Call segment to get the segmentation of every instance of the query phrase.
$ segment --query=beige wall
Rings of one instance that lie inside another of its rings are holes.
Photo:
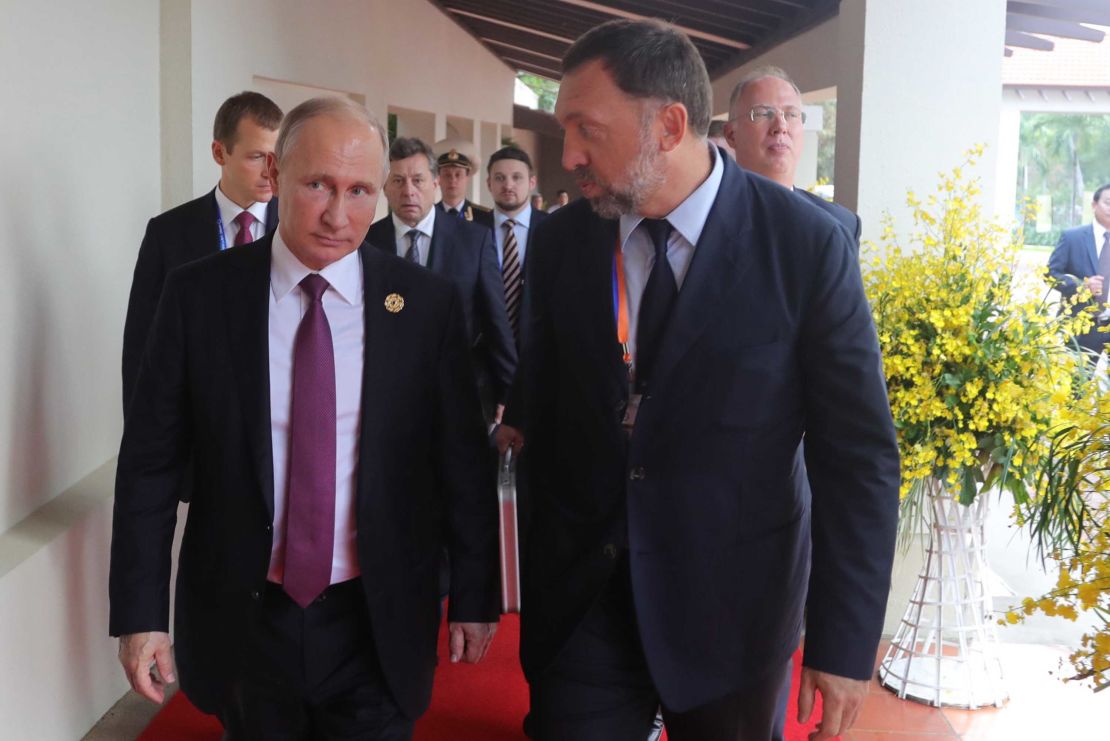
[[[326,5],[290,0],[191,0],[168,0],[191,5],[190,23],[191,73],[190,84],[162,95],[191,96],[192,195],[197,195],[213,187],[218,174],[209,152],[212,119],[220,103],[230,95],[253,86],[257,77],[361,96],[369,109],[383,120],[391,108],[415,113],[413,123],[430,144],[446,135],[449,115],[456,125],[464,119],[480,130],[481,123],[511,125],[514,73],[427,0],[330,0]],[[253,29],[248,35],[237,30],[248,25]],[[478,154],[482,160],[493,150]]]
[[[5,2],[0,37],[0,96],[7,102],[0,118],[0,159],[5,170],[0,192],[0,260],[9,267],[0,299],[0,626],[0,736],[39,740],[79,738],[127,685],[115,668],[115,644],[106,636],[108,547],[112,466],[121,428],[120,355],[123,319],[134,257],[146,221],[160,206],[158,5],[145,0],[57,1],[10,0]]]

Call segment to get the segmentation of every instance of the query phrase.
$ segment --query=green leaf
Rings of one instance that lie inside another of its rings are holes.
[[[965,468],[963,471],[962,484],[959,496],[959,503],[970,506],[973,502],[977,493],[975,472],[973,468]]]

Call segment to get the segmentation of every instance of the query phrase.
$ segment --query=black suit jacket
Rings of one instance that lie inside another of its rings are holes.
[[[124,330],[122,364],[123,404],[125,413],[133,392],[141,358],[166,277],[174,268],[220,251],[217,201],[214,190],[205,195],[176,207],[149,220],[137,257],[129,299]],[[276,227],[278,216],[277,199],[273,199],[266,207],[266,232],[270,234]]]
[[[272,236],[182,267],[168,277],[125,426],[118,462],[110,569],[111,635],[167,629],[170,564],[177,500],[176,481],[192,448],[196,480],[180,554],[175,611],[175,651],[183,690],[199,708],[213,713],[240,661],[243,637],[255,629],[272,545],[274,494],[268,370],[268,301]],[[359,562],[377,651],[391,692],[406,715],[417,718],[430,701],[439,617],[438,568],[444,546],[453,560],[449,620],[491,622],[498,614],[498,551],[493,466],[468,357],[462,310],[455,290],[446,280],[365,246],[360,251],[365,277],[365,348],[356,497]],[[391,314],[382,303],[393,292],[405,298],[403,310]]]
[[[503,288],[492,233],[489,229],[449,216],[441,211],[436,214],[427,264],[428,269],[451,280],[459,290],[479,383],[490,387],[498,404],[504,402],[516,368],[517,354],[505,307]],[[366,238],[368,243],[389,254],[396,255],[396,233],[391,215],[371,225]]]
[[[833,216],[847,231],[854,239],[854,247],[857,253],[862,230],[861,220],[858,215],[846,208],[823,198],[818,195],[805,190],[795,188],[794,192]]]
[[[491,209],[477,205],[465,198],[461,210],[464,214],[455,215],[454,218],[483,226],[488,229],[493,229],[493,213]],[[435,206],[443,216],[449,216],[441,200]],[[469,207],[472,217],[469,221],[464,217],[465,212]]]
[[[797,644],[808,593],[805,663],[818,669],[864,680],[871,675],[888,593],[898,511],[899,461],[878,343],[849,236],[832,219],[779,186],[746,173],[726,159],[724,177],[666,329],[650,396],[643,401],[631,439],[621,429],[629,389],[616,336],[612,304],[613,252],[619,225],[596,216],[585,201],[570,204],[546,219],[529,259],[520,379],[528,465],[526,476],[533,511],[523,564],[522,663],[530,679],[545,671],[609,579],[626,538],[639,632],[652,676],[666,705],[680,712],[757,681],[785,662]]]

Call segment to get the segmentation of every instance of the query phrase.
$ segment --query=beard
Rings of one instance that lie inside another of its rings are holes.
[[[522,198],[518,197],[515,201],[503,200],[498,200],[495,196],[494,201],[496,207],[505,213],[511,213],[523,207],[528,202],[528,198]]]
[[[591,183],[601,190],[601,194],[588,199],[595,212],[604,218],[618,218],[624,214],[638,213],[645,202],[658,190],[665,178],[662,165],[662,151],[658,143],[650,138],[649,131],[645,130],[641,132],[639,151],[624,173],[620,183],[606,183],[599,179],[588,167],[582,166],[575,168],[574,174],[579,183]]]

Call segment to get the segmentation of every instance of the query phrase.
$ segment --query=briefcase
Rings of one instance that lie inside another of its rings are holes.
[[[498,503],[500,526],[500,548],[502,599],[502,613],[519,612],[521,608],[519,558],[519,538],[517,504],[516,471],[516,460],[510,447],[500,458],[498,474]]]

